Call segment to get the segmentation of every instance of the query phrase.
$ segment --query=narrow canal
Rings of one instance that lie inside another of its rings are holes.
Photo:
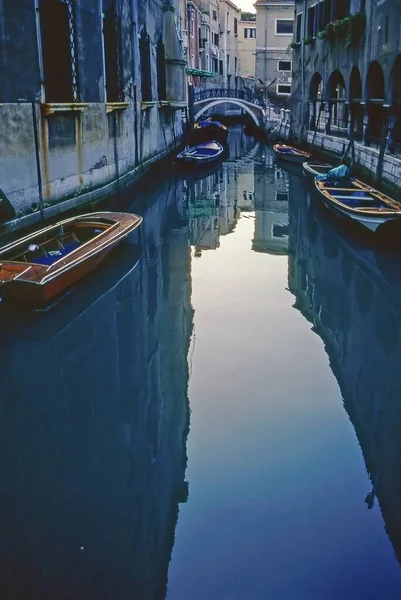
[[[216,171],[201,179],[182,179],[171,172],[141,194],[129,192],[109,205],[141,213],[145,219],[136,240],[119,248],[102,268],[49,313],[33,315],[1,311],[0,372],[0,599],[5,600],[205,600],[254,600],[399,599],[401,589],[401,260],[372,248],[339,229],[310,198],[304,179],[276,164],[271,152],[234,127],[230,136],[230,157]]]

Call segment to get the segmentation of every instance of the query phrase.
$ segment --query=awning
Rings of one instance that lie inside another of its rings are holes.
[[[216,77],[218,73],[211,72],[209,71],[192,68],[187,67],[186,70],[186,74],[189,75],[204,77]]]

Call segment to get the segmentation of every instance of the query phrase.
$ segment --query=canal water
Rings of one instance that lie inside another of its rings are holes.
[[[221,167],[201,178],[185,178],[172,170],[140,190],[130,191],[108,205],[141,213],[145,221],[134,239],[119,248],[103,267],[48,313],[24,315],[2,308],[0,346],[0,599],[5,600],[189,600],[256,600],[395,599],[401,597],[401,261],[342,230],[319,209],[300,175],[277,164],[269,149],[233,128],[230,134],[230,155]]]

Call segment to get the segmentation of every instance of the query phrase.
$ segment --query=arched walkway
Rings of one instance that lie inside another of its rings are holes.
[[[329,117],[326,126],[327,133],[330,133],[334,129],[336,135],[347,135],[348,119],[348,109],[346,91],[346,87],[343,75],[339,70],[336,70],[331,73],[327,83],[326,94],[326,100],[329,105]]]
[[[365,90],[366,96],[368,119],[367,131],[365,131],[365,143],[368,144],[372,142],[380,143],[384,130],[385,119],[386,115],[383,106],[385,102],[385,87],[383,71],[379,61],[373,61],[370,65],[367,73]]]
[[[251,117],[256,125],[259,126],[260,122],[254,111],[248,106],[246,101],[239,100],[227,98],[224,98],[211,101],[207,101],[205,105],[199,109],[195,116],[195,122],[199,119],[201,115],[211,108],[220,104],[232,104],[238,106],[246,111]],[[263,112],[261,108],[257,108],[261,113]],[[196,108],[198,108],[197,104],[200,103],[195,103]]]
[[[321,75],[317,72],[315,72],[311,79],[309,90],[309,130],[324,129],[324,114],[323,91],[323,84]]]
[[[350,104],[350,117],[353,124],[353,130],[354,138],[358,140],[362,140],[363,128],[363,107],[361,103],[362,101],[362,81],[358,67],[354,66],[351,71],[349,82],[349,94],[348,96]]]

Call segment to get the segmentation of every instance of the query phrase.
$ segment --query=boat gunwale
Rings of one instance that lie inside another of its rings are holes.
[[[299,149],[285,144],[274,144],[273,147],[273,151],[280,156],[293,155],[301,157],[301,156],[310,158],[312,155],[310,152]],[[290,149],[292,151],[289,153],[280,153],[279,147],[286,148]]]

